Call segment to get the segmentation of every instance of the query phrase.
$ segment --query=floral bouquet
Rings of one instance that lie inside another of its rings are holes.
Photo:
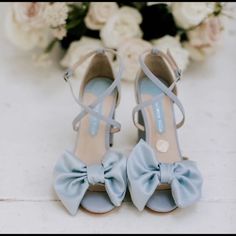
[[[191,60],[203,60],[216,49],[221,37],[220,37],[224,27],[220,16],[226,15],[225,8],[225,3],[217,2],[199,2],[197,3],[187,2],[101,2],[16,2],[11,3],[6,21],[6,31],[9,38],[16,46],[26,50],[31,50],[37,47],[42,48],[42,52],[39,58],[42,60],[48,60],[50,53],[56,44],[60,46],[64,51],[63,57],[59,60],[62,67],[69,67],[74,64],[77,60],[89,51],[93,50],[99,47],[107,47],[116,49],[123,59],[126,66],[124,75],[124,79],[129,80],[133,80],[138,69],[138,57],[144,51],[154,46],[164,51],[170,50],[180,68],[184,71]],[[82,76],[86,69],[88,63],[86,63],[76,72],[78,77]],[[115,58],[111,58],[115,66],[117,62]]]

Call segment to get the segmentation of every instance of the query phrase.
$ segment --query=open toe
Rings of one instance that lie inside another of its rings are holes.
[[[115,208],[117,206],[114,206],[106,192],[97,192],[87,191],[87,192],[81,202],[81,207],[82,207],[86,210],[92,213],[105,213],[109,212]]]

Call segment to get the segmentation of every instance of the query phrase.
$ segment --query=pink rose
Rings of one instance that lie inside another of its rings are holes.
[[[26,50],[30,50],[36,47],[42,48],[46,47],[51,39],[51,37],[49,34],[49,29],[45,26],[44,13],[48,3],[44,2],[14,2],[9,9],[7,13],[5,24],[6,34],[8,38],[13,44],[22,49]]]
[[[12,8],[13,6],[13,9],[15,20],[17,23],[22,25],[25,29],[25,30],[29,30],[33,28],[43,28],[45,23],[43,15],[46,7],[48,4],[49,3],[37,2],[14,2]]]
[[[221,37],[222,27],[221,21],[220,21],[219,17],[210,17],[202,24],[193,30],[189,31],[188,34],[189,41],[186,45],[186,48],[189,49],[191,58],[196,60],[200,60],[204,59],[206,55],[212,53],[215,49],[219,42]]]
[[[195,47],[211,47],[215,45],[218,41],[220,37],[221,31],[222,26],[221,25],[220,19],[217,17],[212,17],[208,19],[205,22],[195,29],[189,32],[188,35],[190,42],[191,45]]]

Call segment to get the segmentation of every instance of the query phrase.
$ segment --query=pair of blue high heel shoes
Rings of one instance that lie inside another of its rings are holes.
[[[133,117],[134,123],[138,130],[139,141],[127,158],[121,153],[111,149],[113,142],[113,134],[120,131],[121,124],[115,120],[115,111],[120,99],[120,89],[123,67],[122,60],[113,49],[100,49],[91,52],[84,56],[65,73],[64,78],[69,84],[75,101],[82,109],[78,116],[73,120],[73,128],[78,132],[74,151],[66,151],[56,164],[54,172],[55,181],[54,188],[59,198],[70,214],[75,215],[80,207],[94,213],[106,213],[121,205],[128,189],[135,206],[141,211],[146,207],[157,212],[169,212],[178,207],[183,208],[195,203],[201,197],[202,177],[194,162],[189,160],[181,155],[176,132],[176,128],[182,127],[184,120],[184,109],[177,96],[176,84],[182,74],[169,51],[165,53],[153,48],[140,55],[140,68],[135,81],[135,86],[137,105],[133,110]],[[76,68],[87,59],[91,60],[86,73],[81,83],[79,96],[76,96],[71,83],[71,78]],[[120,66],[118,72],[114,75],[108,54],[109,53],[116,57]],[[179,108],[183,116],[182,120],[176,125],[173,104]]]

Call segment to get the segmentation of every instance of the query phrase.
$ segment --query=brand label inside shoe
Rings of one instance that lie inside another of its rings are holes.
[[[92,136],[96,136],[98,132],[99,127],[100,119],[99,119],[92,115],[90,115],[89,122],[89,131]],[[98,106],[97,104],[93,110],[99,113],[101,113],[102,109],[102,103],[99,103]]]
[[[154,115],[156,120],[156,127],[159,133],[163,133],[165,131],[164,122],[163,110],[162,101],[158,101],[154,103],[153,106]]]

